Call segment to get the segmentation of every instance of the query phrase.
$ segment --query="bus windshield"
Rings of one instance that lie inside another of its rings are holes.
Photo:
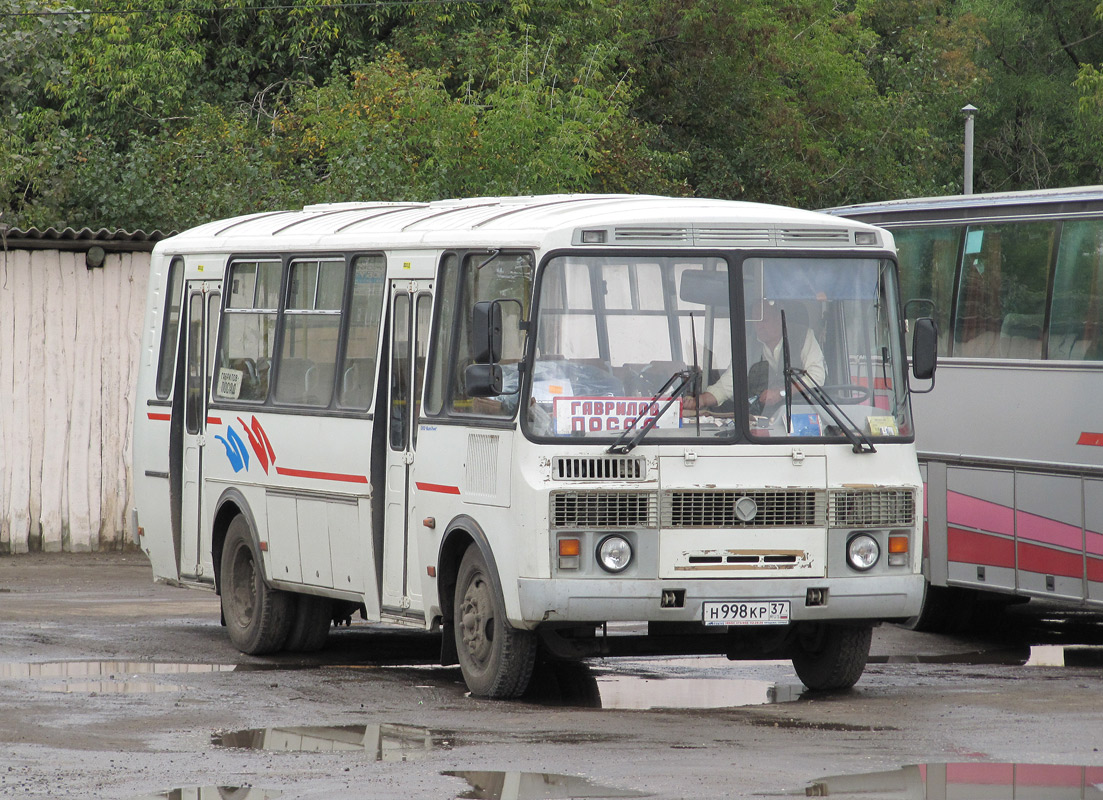
[[[749,257],[740,262],[719,257],[638,255],[560,256],[548,261],[540,276],[527,427],[535,438],[567,436],[597,441],[641,440],[636,434],[646,425],[646,441],[772,441],[778,439],[852,441],[857,437],[911,437],[894,269],[888,260],[839,257]]]

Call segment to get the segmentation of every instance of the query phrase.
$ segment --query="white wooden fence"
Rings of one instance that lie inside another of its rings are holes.
[[[135,383],[150,257],[149,252],[108,252],[102,268],[86,269],[84,250],[20,249],[9,240],[0,254],[0,554],[34,551],[103,551],[134,547],[128,519],[133,505],[130,455]]]

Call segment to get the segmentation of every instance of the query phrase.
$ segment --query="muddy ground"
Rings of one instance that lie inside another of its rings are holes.
[[[541,669],[529,698],[513,703],[469,698],[457,668],[433,666],[439,642],[434,635],[356,623],[331,635],[329,647],[316,657],[251,658],[236,652],[221,627],[215,595],[154,584],[144,555],[62,555],[0,557],[0,796],[70,798],[455,798],[657,797],[672,798],[839,796],[863,788],[865,797],[958,797],[954,766],[911,770],[909,765],[988,764],[1012,785],[1038,764],[1065,765],[1066,796],[1050,786],[1045,797],[1103,797],[1103,646],[1103,615],[1061,612],[1032,603],[980,632],[946,637],[883,626],[875,631],[872,662],[855,690],[834,696],[807,696],[788,663],[734,663],[718,657],[595,661],[577,669]],[[1024,796],[1010,784],[985,797]]]

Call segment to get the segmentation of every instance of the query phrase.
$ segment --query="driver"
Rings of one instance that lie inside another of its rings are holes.
[[[782,374],[784,370],[781,309],[773,300],[763,303],[763,317],[754,323],[757,343],[760,349],[760,360],[750,366],[750,377],[753,391],[758,390],[757,403],[763,409],[775,407],[784,399]],[[811,382],[822,385],[826,376],[826,367],[822,350],[811,328],[803,327],[804,334],[801,339],[800,328],[787,319],[787,329],[790,340],[791,366],[805,371]],[[733,375],[730,366],[716,382],[699,395],[699,407],[704,408],[718,406],[733,397]],[[683,407],[692,410],[698,407],[694,397],[687,395],[683,400]],[[750,360],[754,352],[753,346],[748,354]],[[766,373],[765,381],[761,376],[764,369]],[[765,388],[759,388],[764,382]]]

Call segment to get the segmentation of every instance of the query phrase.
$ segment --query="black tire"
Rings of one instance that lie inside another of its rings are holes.
[[[793,665],[799,678],[812,691],[832,691],[852,688],[862,676],[868,658],[872,636],[872,627],[867,625],[846,626],[817,623],[804,623],[797,633],[792,660]]]
[[[458,658],[465,681],[472,695],[499,699],[520,697],[530,682],[536,656],[536,638],[534,632],[513,628],[506,618],[503,598],[494,581],[483,554],[476,545],[470,545],[460,563],[454,599],[453,626]]]
[[[283,649],[294,652],[314,652],[323,648],[328,638],[331,626],[333,613],[333,604],[329,598],[303,594],[296,594],[293,599],[288,637]]]
[[[291,598],[289,594],[268,587],[264,580],[248,523],[240,514],[229,525],[223,549],[220,567],[220,584],[222,612],[230,638],[240,651],[252,655],[262,655],[279,651],[287,638],[290,624]]]

